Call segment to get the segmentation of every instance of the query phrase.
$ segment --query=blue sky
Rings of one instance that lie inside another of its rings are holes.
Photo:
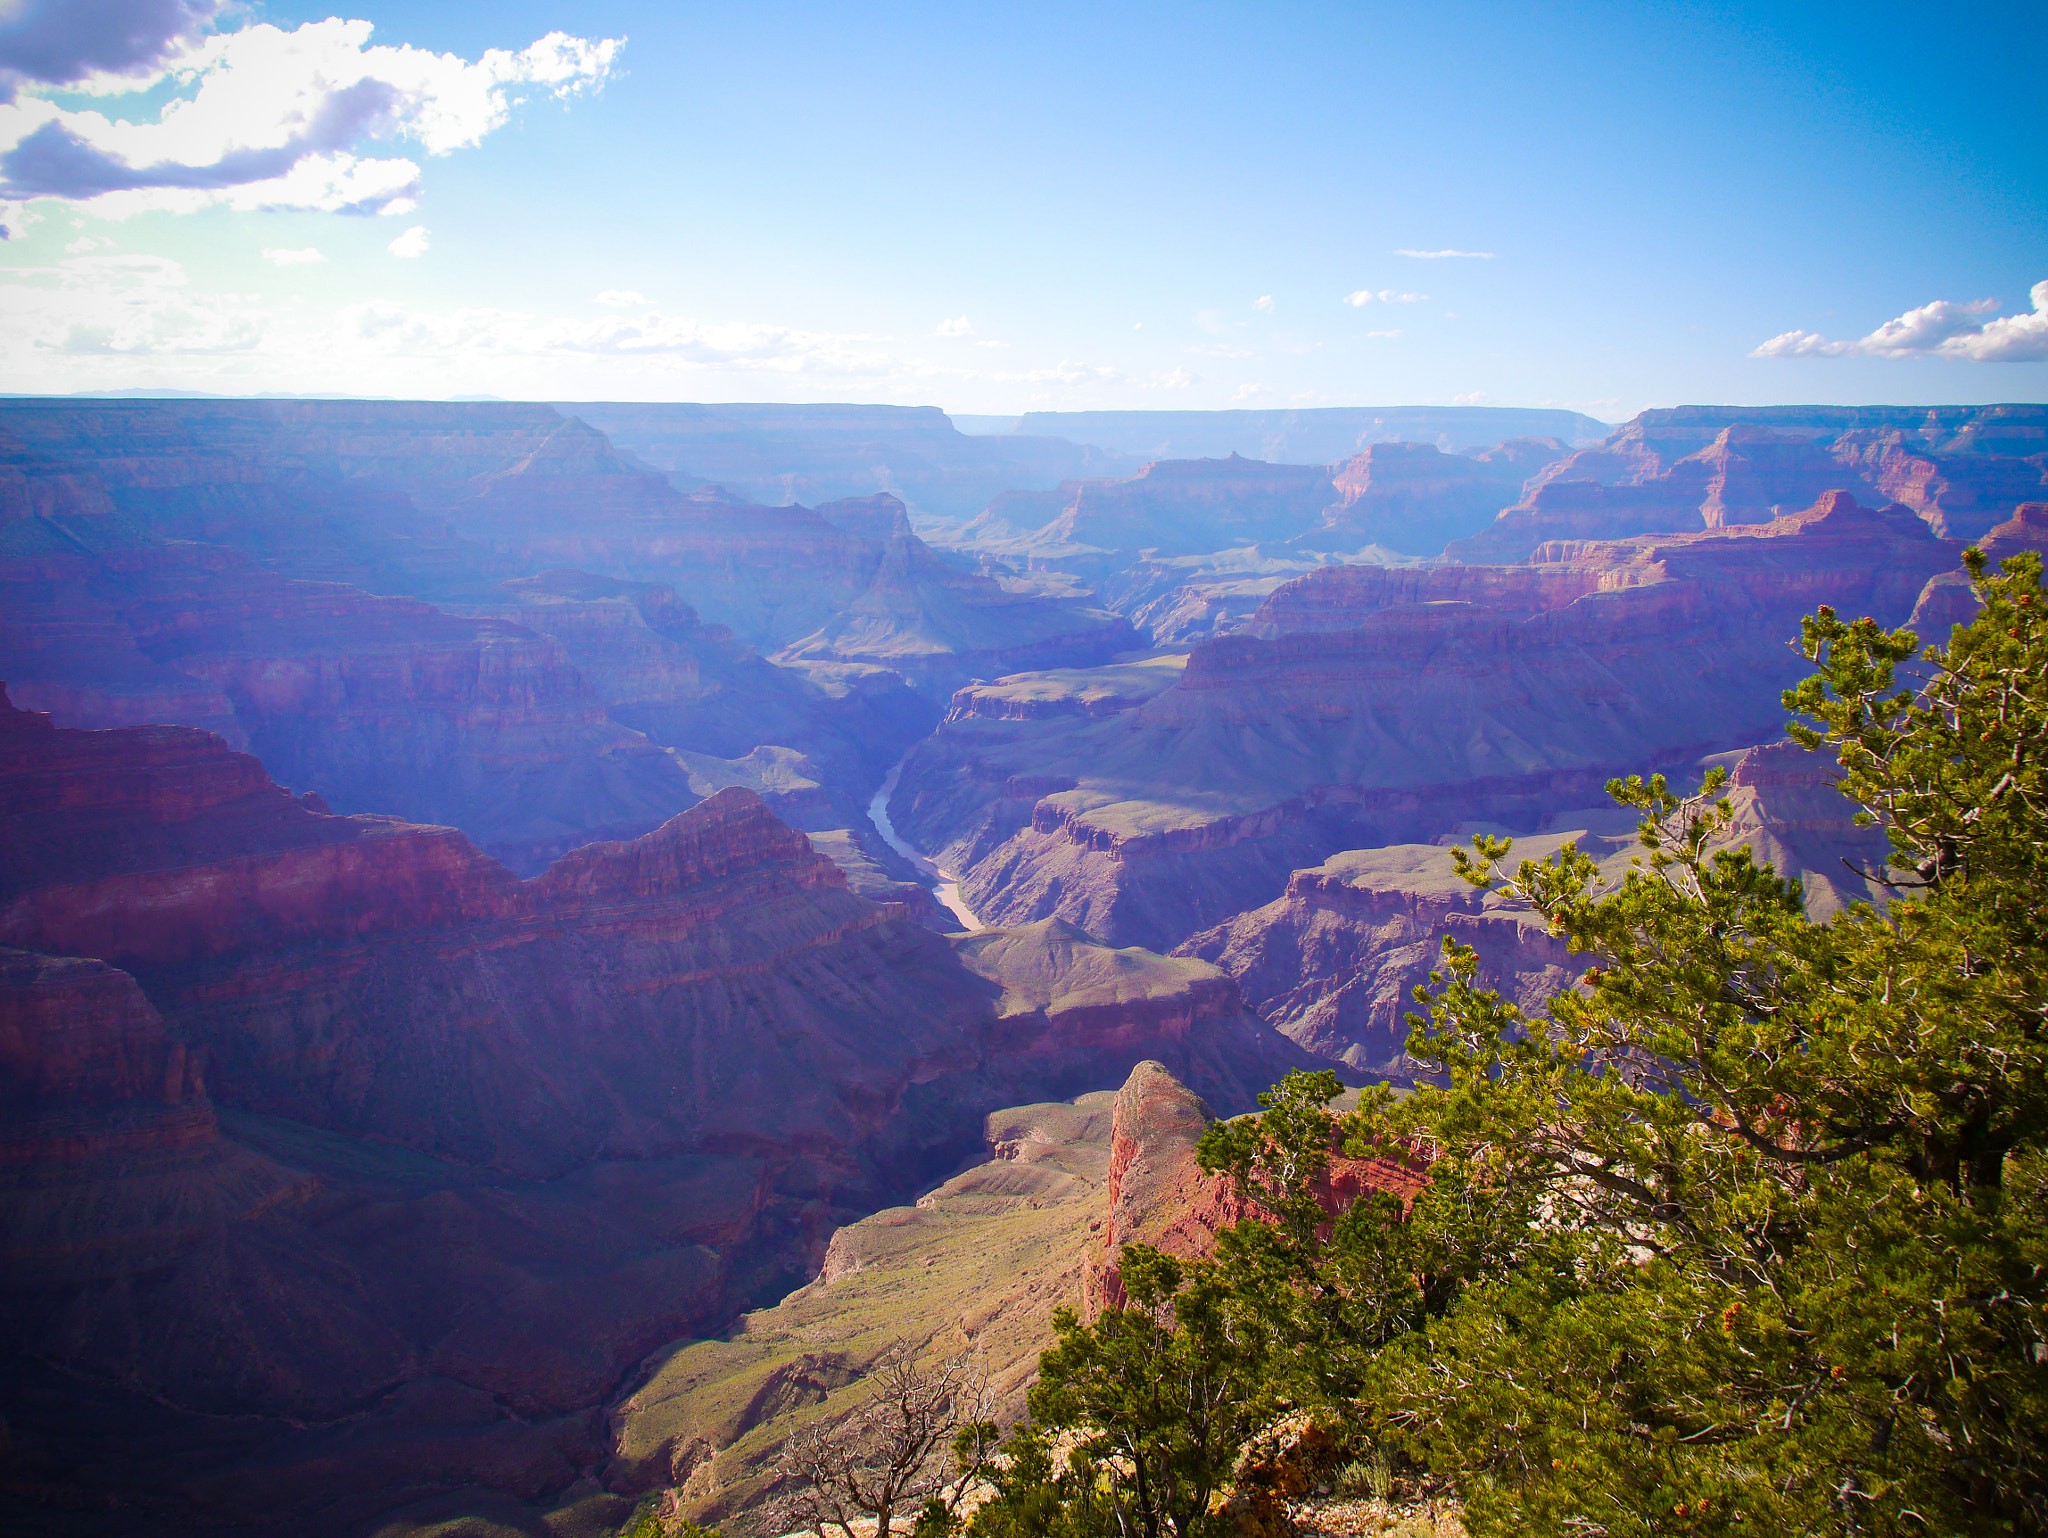
[[[18,0],[0,23],[0,65],[14,65],[14,101],[0,112],[0,390],[148,387],[405,395],[933,403],[961,411],[1429,403],[1565,405],[1610,419],[1678,402],[2041,400],[2048,397],[2048,324],[2031,293],[2048,278],[2048,138],[2037,122],[2042,44],[2038,7],[1575,5],[909,7],[905,6],[381,3],[215,5],[218,0]]]

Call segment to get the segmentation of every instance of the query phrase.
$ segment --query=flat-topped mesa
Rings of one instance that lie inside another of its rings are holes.
[[[1380,611],[1423,604],[1454,603],[1482,606],[1494,612],[1526,614],[1563,607],[1600,588],[1604,572],[1478,566],[1406,567],[1343,565],[1322,568],[1285,583],[1268,596],[1238,633],[1269,641],[1286,634],[1333,633],[1357,629]]]
[[[1538,559],[1530,552],[1547,541],[1622,538],[1642,533],[1682,532],[1768,522],[1786,510],[1808,506],[1829,490],[1846,489],[1880,503],[1885,499],[1868,480],[1805,435],[1740,423],[1723,428],[1710,444],[1655,474],[1613,485],[1562,477],[1534,482],[1525,500],[1502,511],[1492,525],[1448,545],[1445,553],[1453,559],[1479,565]]]
[[[1312,574],[1275,592],[1255,620],[1252,634],[1199,643],[1178,686],[1140,708],[1139,716],[1162,721],[1207,712],[1308,708],[1317,690],[1360,691],[1377,720],[1413,708],[1441,712],[1447,703],[1423,684],[1439,677],[1475,704],[1451,707],[1472,730],[1482,723],[1466,712],[1482,701],[1499,706],[1490,736],[1520,738],[1515,752],[1457,750],[1471,776],[1583,762],[1594,741],[1566,734],[1552,741],[1515,723],[1531,704],[1520,692],[1547,673],[1548,713],[1623,697],[1613,661],[1588,670],[1589,648],[1608,651],[1640,680],[1625,717],[1580,723],[1620,752],[1633,734],[1643,755],[1707,739],[1733,708],[1745,726],[1776,708],[1753,669],[1773,678],[1799,666],[1777,652],[1818,603],[1894,621],[1905,616],[1928,577],[1952,565],[1957,551],[1903,506],[1869,509],[1837,490],[1807,509],[1761,524],[1621,541],[1555,545],[1545,550],[1563,570],[1506,571],[1478,580],[1454,569],[1359,579],[1333,572]],[[1654,689],[1657,659],[1640,651],[1653,635],[1661,648],[1698,652],[1702,670],[1680,669]],[[1324,609],[1361,618],[1351,630],[1320,628]],[[1410,731],[1450,743],[1459,735],[1417,720]],[[1506,601],[1487,604],[1453,597],[1466,588],[1483,597],[1490,586]],[[1407,604],[1368,607],[1379,594],[1414,597]],[[1317,629],[1287,628],[1298,613]],[[1452,602],[1431,597],[1439,583]]]

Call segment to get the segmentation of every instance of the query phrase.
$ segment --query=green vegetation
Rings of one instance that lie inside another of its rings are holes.
[[[1188,1263],[1126,1249],[1128,1304],[1087,1325],[1064,1313],[1007,1470],[970,1530],[982,1538],[1221,1531],[1210,1505],[1246,1435],[1290,1406],[1327,1425],[1331,1479],[1419,1483],[1456,1494],[1470,1532],[1481,1534],[2024,1534],[2048,1531],[2048,790],[2048,641],[2037,556],[2017,556],[1993,573],[1974,550],[1967,563],[1985,609],[1944,648],[1820,610],[1802,636],[1818,674],[1785,697],[1798,741],[1840,756],[1843,790],[1891,835],[1894,901],[1811,922],[1798,890],[1740,848],[1715,847],[1729,819],[1718,770],[1692,799],[1637,778],[1609,788],[1642,816],[1639,860],[1613,883],[1572,844],[1508,872],[1509,840],[1482,836],[1457,861],[1466,879],[1525,904],[1593,961],[1584,983],[1534,1019],[1473,984],[1476,956],[1451,942],[1409,1046],[1437,1080],[1403,1099],[1381,1088],[1339,1117],[1332,1075],[1295,1075],[1265,1098],[1263,1114],[1211,1128],[1202,1163],[1258,1196],[1269,1217],[1227,1230],[1213,1258]],[[1333,1217],[1324,1176],[1338,1146],[1356,1156],[1430,1159],[1430,1181],[1411,1206],[1372,1193]]]

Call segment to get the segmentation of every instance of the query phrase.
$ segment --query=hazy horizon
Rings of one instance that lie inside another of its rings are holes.
[[[692,16],[632,1],[325,6],[186,0],[171,6],[25,6],[0,29],[0,389],[21,394],[134,389],[391,397],[936,404],[952,412],[1320,406],[1373,401],[1568,408],[1611,422],[1675,403],[1984,403],[2048,398],[2048,148],[2028,124],[2027,11],[1972,5],[1931,29],[1918,8],[1580,5],[1539,15],[1506,6],[1039,10],[1029,20],[912,6],[850,14],[807,4]]]

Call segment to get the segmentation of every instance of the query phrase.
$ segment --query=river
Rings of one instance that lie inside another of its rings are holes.
[[[987,927],[963,902],[954,873],[945,869],[907,844],[897,833],[889,816],[888,803],[898,785],[907,754],[891,768],[868,808],[870,819],[885,842],[908,861],[926,879],[939,903],[955,915],[967,931],[978,931]]]

